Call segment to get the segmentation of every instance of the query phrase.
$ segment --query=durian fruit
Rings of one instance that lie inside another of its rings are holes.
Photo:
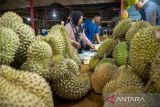
[[[16,68],[19,68],[23,62],[24,63],[26,60],[26,52],[30,44],[34,39],[35,33],[34,35],[34,30],[29,26],[25,24],[23,24],[23,21],[21,17],[15,13],[13,12],[7,12],[3,15],[2,16],[0,20],[0,24],[4,27],[6,27],[12,29],[19,37],[20,41],[20,45],[16,53],[14,61],[11,65]]]
[[[64,56],[65,51],[66,47],[65,45],[66,45],[63,35],[61,30],[61,26],[60,25],[56,25],[52,27],[50,31],[48,36],[52,37],[49,39],[54,42],[51,42],[55,48],[59,48],[56,50],[61,50],[61,54]],[[54,51],[56,51],[54,52],[57,54],[53,54],[56,55],[60,53],[57,53],[56,52],[58,51],[52,50]],[[56,46],[55,46],[55,44],[59,46],[58,47]],[[56,40],[57,42],[58,43],[55,42]],[[53,39],[54,37],[54,41]]]
[[[62,39],[61,41],[60,38],[55,37],[53,34],[49,34],[48,36],[44,38],[44,41],[48,43],[49,43],[52,48],[53,55],[58,55],[59,54],[63,55],[64,46],[61,44]]]
[[[71,45],[67,34],[66,33],[66,28],[65,30],[63,26],[62,31],[62,32],[64,36],[65,44],[65,48],[64,57],[67,58],[71,59],[77,63],[79,67],[80,70],[81,64],[81,59],[79,54],[76,48]]]
[[[109,63],[113,63],[113,59],[112,58],[108,58],[104,57],[103,60],[102,58],[100,62],[99,62],[97,66],[103,64]]]
[[[11,63],[14,59],[15,54],[18,48],[20,43],[19,40],[18,35],[12,30],[8,28],[2,27],[0,27],[0,65],[4,64],[6,65],[10,65]]]
[[[58,29],[59,28],[64,41],[65,46],[64,50],[64,54],[63,54],[65,58],[69,58],[73,60],[77,63],[79,67],[81,66],[81,62],[80,57],[77,50],[71,45],[69,37],[67,31],[65,27],[60,25],[57,25],[56,28]]]
[[[71,59],[77,63],[79,67],[80,70],[81,63],[81,59],[79,54],[78,53],[77,49],[75,49],[72,45],[70,48],[70,55],[71,53],[70,58]]]
[[[141,88],[143,87],[143,82],[141,78],[134,73],[132,67],[130,66],[126,66],[124,65],[119,68],[120,72],[120,74],[118,78],[117,78],[121,87],[126,86],[133,85],[138,87]]]
[[[88,73],[82,74],[72,76],[69,78],[64,78],[52,83],[53,89],[54,89],[56,94],[65,99],[71,100],[75,100],[79,99],[83,97],[87,94],[90,89],[90,80],[87,74]]]
[[[120,75],[115,80],[111,81],[108,83],[106,83],[103,89],[103,96],[109,95],[110,94],[117,90],[119,88],[129,86],[135,86],[139,88],[143,88],[143,82],[141,78],[135,74],[130,66],[122,66],[118,69],[120,70]]]
[[[149,88],[149,92],[158,93],[160,92],[160,49],[158,49],[157,53],[154,59],[153,60],[152,64],[151,65],[150,76],[150,80],[148,81],[151,81],[151,86]],[[152,90],[153,89],[155,90]]]
[[[128,57],[128,47],[126,42],[124,41],[125,42],[121,42],[116,45],[113,51],[113,58],[114,58],[116,63],[118,66],[126,64]]]
[[[14,69],[10,68],[12,67],[1,65],[3,66],[0,66],[0,105],[3,107],[54,107],[52,95],[52,93],[48,83],[42,77],[35,73],[32,73],[24,71],[18,71]]]
[[[118,25],[114,28],[113,33],[113,37],[116,38],[121,38],[125,37],[125,35],[128,30],[132,25],[131,19],[127,18],[129,19],[124,19],[118,23]]]
[[[109,82],[109,81],[117,78],[119,74],[118,68],[116,66],[109,63],[105,64],[102,64],[96,67],[94,72],[91,78],[91,84],[93,89],[95,93],[102,94],[102,90],[105,84]]]
[[[95,55],[92,57],[91,58],[89,62],[89,69],[92,71],[94,71],[95,68],[101,60],[97,55]]]
[[[149,27],[145,28],[136,33],[136,34],[133,38],[130,46],[129,57],[130,62],[132,67],[133,67],[133,70],[140,76],[145,79],[148,79],[149,73],[150,65],[152,61],[155,56],[158,49],[159,43],[157,39],[156,38],[156,30],[158,30],[158,28],[154,27]]]
[[[28,49],[27,54],[27,61],[20,67],[22,70],[26,70],[31,72],[35,72],[47,79],[48,79],[52,78],[50,77],[49,66],[49,62],[52,55],[52,49],[49,44],[43,41],[34,41],[30,46]]]
[[[49,67],[48,63],[38,62],[38,60],[35,61],[29,60],[27,61],[23,64],[22,65],[20,68],[21,70],[25,70],[36,73],[44,77],[45,79],[49,80],[53,79],[52,78],[50,74]]]
[[[35,40],[29,47],[27,51],[27,60],[30,60],[35,61],[36,60],[40,62],[41,61],[47,60],[51,58],[52,54],[52,48],[51,47],[47,42]]]
[[[12,64],[13,67],[18,68],[26,61],[27,57],[26,54],[27,56],[27,52],[28,48],[33,41],[35,40],[34,35],[35,37],[34,31],[30,26],[22,23],[16,22],[12,23],[14,24],[10,24],[6,25],[7,28],[11,28],[16,34],[18,34],[20,40],[20,44],[18,50],[16,52],[15,58]]]
[[[40,40],[44,41],[45,36],[41,35],[37,35],[35,38],[36,40]]]
[[[132,40],[132,39],[137,32],[143,28],[151,26],[148,22],[140,21],[136,22],[129,28],[130,29],[126,32],[125,39],[128,44],[130,44]]]
[[[59,25],[55,25],[53,26],[52,26],[49,32],[51,34],[55,34],[56,32],[63,33],[61,31],[61,27],[63,26]],[[61,36],[63,37],[62,34]]]
[[[107,34],[105,35],[100,36],[100,40],[103,41],[110,38],[109,37]]]
[[[115,45],[116,45],[116,41],[112,39],[106,39],[101,45],[98,49],[97,52],[98,57],[103,58],[105,54],[105,57],[107,57],[111,54],[113,50]]]
[[[110,81],[105,84],[102,91],[103,98],[105,98],[105,97],[110,95],[114,92],[119,88],[121,88],[121,87],[118,82],[117,79],[114,79]]]
[[[79,67],[77,63],[71,59],[65,59],[65,60],[67,67],[68,70],[71,70],[72,73],[76,75],[81,73],[78,71],[80,71]]]
[[[60,28],[63,38],[65,44],[64,57],[67,58],[72,58],[72,57],[71,48],[72,50],[71,46],[72,46],[70,42],[70,40],[68,34],[68,33],[65,27],[61,25]]]
[[[116,94],[122,94],[125,93],[123,94],[127,93],[131,93],[129,94],[134,93],[143,93],[143,92],[142,88],[134,86],[131,85],[131,86],[122,87],[118,89],[113,93]]]
[[[50,73],[51,79],[51,80],[56,81],[62,78],[65,78],[70,77],[70,73],[68,71],[67,66],[64,60],[66,59],[61,55],[54,55],[49,63],[49,71],[51,74]]]
[[[3,26],[7,26],[11,24],[15,24],[13,23],[16,22],[23,23],[23,19],[17,14],[14,12],[10,12],[12,11],[8,12],[5,12],[0,18],[0,25]]]
[[[80,69],[81,63],[80,57],[79,55],[70,43],[70,42],[67,31],[66,30],[64,26],[58,25],[56,25],[52,27],[49,33],[49,36],[50,38],[48,42],[50,43],[53,48],[53,51],[54,55],[62,54],[64,58],[71,59],[75,61],[79,66]]]
[[[65,59],[62,55],[54,55],[51,60],[49,64],[49,72],[51,73],[50,76],[51,74],[51,79],[54,81],[56,81],[63,78],[70,78],[71,76],[79,73],[78,68],[79,70],[78,66],[74,61],[70,62],[69,62],[70,60],[69,59]]]

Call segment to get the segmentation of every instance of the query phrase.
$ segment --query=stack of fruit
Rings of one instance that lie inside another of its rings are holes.
[[[112,38],[106,39],[102,45],[98,48],[97,55],[91,58],[90,63],[90,67],[92,71],[94,71],[92,76],[91,79],[91,85],[94,92],[99,94],[103,94],[104,100],[108,95],[112,94],[135,93],[140,93],[138,92],[145,93],[159,93],[160,91],[160,83],[159,85],[160,77],[159,66],[160,44],[158,36],[159,36],[160,32],[160,27],[156,26],[152,26],[148,23],[147,22],[139,21],[133,23],[130,19],[125,19],[121,21],[120,21],[116,27],[114,28]],[[109,106],[106,101],[104,107],[105,107]],[[150,106],[146,106],[148,107],[152,106],[148,104],[149,102],[144,103]],[[105,61],[101,63],[100,64],[101,60]],[[114,107],[120,107],[118,105]]]
[[[63,26],[57,25],[52,27],[49,33],[46,37],[36,37],[33,29],[29,26],[25,24],[20,16],[13,12],[5,12],[0,18],[0,91],[1,95],[0,96],[0,105],[3,107],[52,107],[54,106],[52,93],[54,93],[65,99],[74,100],[79,99],[86,95],[90,89],[90,80],[87,74],[80,74],[80,69],[81,61],[78,53],[70,43],[66,30]]]

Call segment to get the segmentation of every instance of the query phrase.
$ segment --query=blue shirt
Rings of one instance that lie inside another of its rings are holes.
[[[151,15],[156,14],[156,25],[160,25],[160,5],[159,5],[156,3],[151,1],[147,1],[149,2],[146,2],[144,6],[139,10],[141,11],[139,11],[142,16],[142,19],[145,21],[152,23],[153,17],[153,16]]]
[[[97,24],[96,26],[96,24],[91,21],[93,20],[86,20],[83,27],[85,29],[85,33],[88,39],[93,43],[94,41],[94,37],[96,33],[99,33],[99,28]]]
[[[141,20],[141,13],[140,15],[139,11],[136,11],[138,10],[134,7],[136,6],[133,6],[129,8],[128,11],[129,18],[132,20]]]
[[[160,0],[148,0],[154,2],[160,5]]]

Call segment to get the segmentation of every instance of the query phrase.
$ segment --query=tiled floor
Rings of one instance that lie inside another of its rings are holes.
[[[62,99],[58,97],[55,97],[54,99],[54,103],[55,107],[102,107],[103,105],[102,95],[100,95],[96,94],[91,91],[85,96],[85,97],[79,100],[74,101],[70,101]],[[82,65],[81,68],[81,73],[83,73],[88,72],[89,76],[93,75],[92,74],[92,72],[89,72],[89,69],[88,65]]]

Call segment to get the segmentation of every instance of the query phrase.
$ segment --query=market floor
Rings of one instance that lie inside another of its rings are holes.
[[[79,100],[73,101],[63,100],[65,99],[60,98],[57,96],[54,97],[54,107],[101,107],[103,106],[103,102],[102,95],[96,94],[91,91],[89,91],[89,93],[83,98]],[[88,72],[88,75],[91,76],[92,74],[92,72],[89,72],[89,69],[88,65],[82,65],[81,68],[81,73],[83,73]]]

